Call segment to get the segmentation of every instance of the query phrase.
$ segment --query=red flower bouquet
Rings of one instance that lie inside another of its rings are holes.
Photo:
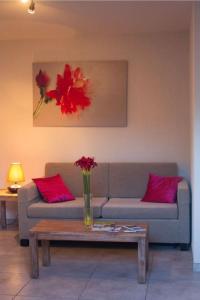
[[[87,158],[83,156],[83,157],[75,162],[75,165],[80,167],[81,168],[83,172],[90,172],[92,168],[95,168],[93,167],[97,166],[97,164],[94,160],[94,158],[87,157]]]
[[[87,226],[91,226],[92,224],[92,215],[91,200],[91,196],[90,181],[91,169],[92,169],[97,166],[97,164],[94,160],[94,158],[87,157],[87,158],[83,156],[83,157],[75,162],[75,165],[81,168],[83,177],[84,203],[84,224]]]

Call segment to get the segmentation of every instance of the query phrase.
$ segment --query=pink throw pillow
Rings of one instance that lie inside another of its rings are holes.
[[[75,198],[70,191],[65,185],[60,175],[58,173],[57,175],[50,177],[42,178],[38,178],[32,179],[36,185],[39,191],[43,198],[43,200],[49,203],[63,202],[66,201],[74,200]]]
[[[178,176],[172,177],[167,177],[159,176],[152,174],[150,174],[146,192],[144,196],[141,200],[142,201],[146,202],[167,203],[175,203],[176,199],[178,184],[183,178]]]

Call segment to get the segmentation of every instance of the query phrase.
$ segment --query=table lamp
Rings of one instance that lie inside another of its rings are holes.
[[[18,183],[25,181],[24,172],[21,163],[11,163],[10,167],[9,168],[7,179],[11,184],[8,188],[8,190],[12,193],[17,193],[18,189],[22,186]]]

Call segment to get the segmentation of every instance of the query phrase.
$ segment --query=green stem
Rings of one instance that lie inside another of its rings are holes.
[[[88,172],[86,179],[87,177],[87,193],[90,194],[90,175]]]
[[[83,181],[84,199],[84,224],[87,226],[91,226],[92,224],[92,220],[91,201],[90,196],[91,198],[90,189],[90,172],[88,171],[83,170]]]
[[[42,97],[41,97],[36,107],[36,108],[33,113],[33,119],[35,119],[38,115],[41,109],[42,105],[44,102]]]
[[[83,180],[84,194],[89,194],[90,192],[90,172],[86,171],[83,171]]]

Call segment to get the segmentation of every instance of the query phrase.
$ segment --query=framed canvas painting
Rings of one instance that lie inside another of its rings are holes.
[[[33,125],[37,127],[127,127],[127,88],[128,66],[127,61],[70,61],[68,62],[60,62],[38,63],[33,63]]]

